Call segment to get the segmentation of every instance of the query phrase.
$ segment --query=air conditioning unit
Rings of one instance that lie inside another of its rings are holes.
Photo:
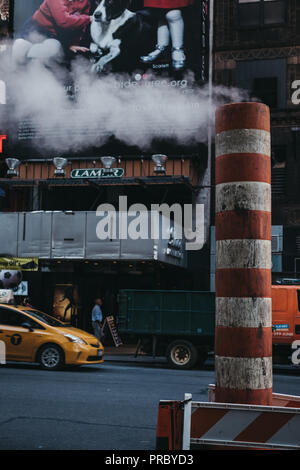
[[[283,226],[279,225],[272,225],[271,241],[271,245],[272,253],[282,253],[283,251]]]
[[[280,236],[278,235],[272,235],[271,240],[271,242],[272,252],[280,252]]]
[[[287,175],[286,168],[273,168],[272,171],[272,181],[271,185],[272,189],[272,199],[282,199],[285,197],[286,191],[286,183]]]

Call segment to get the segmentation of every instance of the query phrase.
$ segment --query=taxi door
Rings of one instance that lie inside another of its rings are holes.
[[[26,323],[30,324],[30,318],[18,311],[12,308],[7,308],[0,306],[0,340],[5,342],[6,350],[6,359],[9,360],[28,361],[32,360],[35,341],[35,332],[21,326],[22,324]]]

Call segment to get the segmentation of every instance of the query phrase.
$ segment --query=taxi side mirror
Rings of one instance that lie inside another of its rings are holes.
[[[34,330],[29,322],[23,322],[21,325],[21,327],[28,329],[30,332],[33,332]]]

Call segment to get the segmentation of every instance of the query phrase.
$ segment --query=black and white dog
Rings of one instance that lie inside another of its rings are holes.
[[[92,72],[103,72],[107,65],[122,54],[128,55],[133,54],[138,54],[138,49],[144,33],[149,30],[150,26],[145,19],[143,12],[134,12],[130,10],[131,0],[96,0],[97,7],[94,12],[90,31],[92,40],[90,47],[90,52],[98,58],[92,68]]]

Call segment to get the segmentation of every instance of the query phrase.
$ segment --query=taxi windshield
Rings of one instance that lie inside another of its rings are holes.
[[[50,326],[57,327],[67,327],[68,325],[58,320],[43,312],[37,310],[31,309],[29,310],[22,310],[25,312],[39,320],[44,323],[45,323]]]

